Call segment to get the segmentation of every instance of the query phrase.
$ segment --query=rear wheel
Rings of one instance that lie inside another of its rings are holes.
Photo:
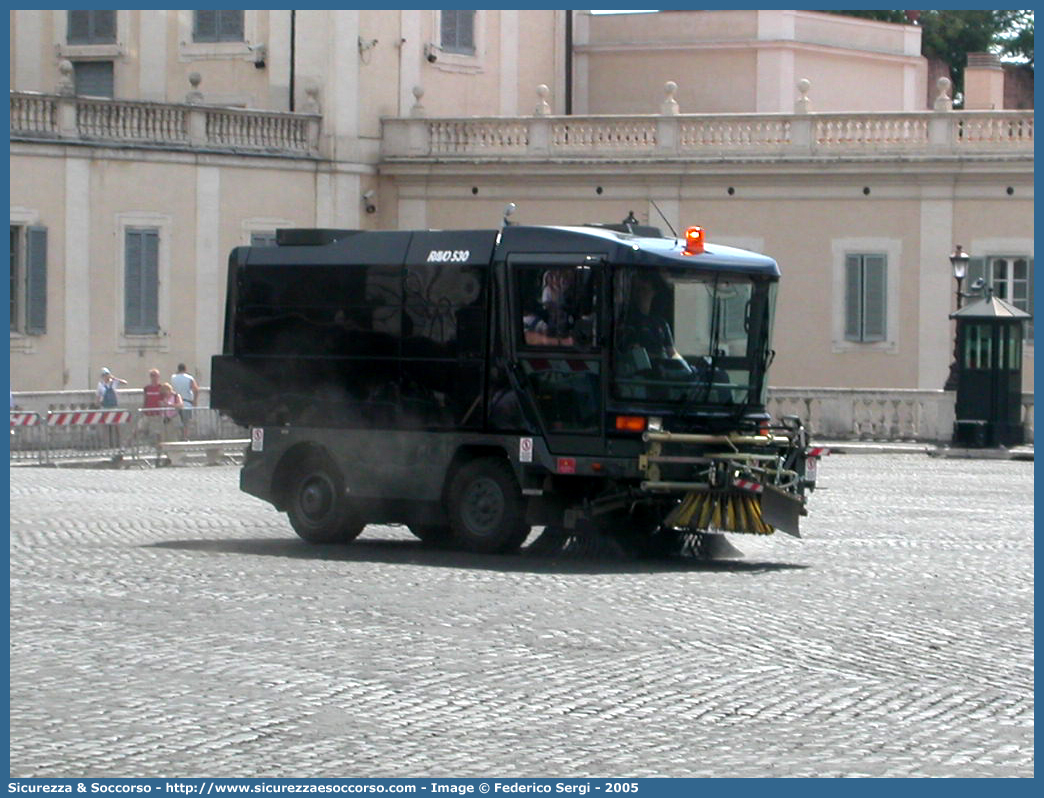
[[[530,528],[525,522],[525,507],[522,495],[509,463],[501,458],[485,457],[468,462],[452,478],[448,493],[448,509],[454,542],[470,551],[486,553],[499,553],[517,550],[525,540]]]
[[[340,470],[327,456],[313,455],[305,459],[297,468],[291,482],[288,516],[293,529],[302,539],[311,543],[347,543],[358,536],[365,525],[353,511]]]

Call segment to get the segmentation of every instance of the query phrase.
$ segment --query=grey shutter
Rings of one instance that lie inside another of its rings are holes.
[[[457,13],[458,21],[457,25],[458,29],[457,46],[462,52],[470,53],[474,53],[474,10],[459,10]]]
[[[47,301],[47,228],[34,226],[27,229],[27,241],[26,310],[26,334],[39,335],[46,333]]]
[[[445,51],[470,54],[474,52],[474,10],[443,10],[441,14],[441,45]]]
[[[159,331],[158,316],[158,301],[159,287],[158,264],[158,231],[147,231],[144,236],[143,261],[143,320],[148,332],[155,333]]]
[[[882,256],[864,256],[863,269],[864,299],[863,312],[863,341],[878,341],[885,340],[887,336],[887,270],[886,259]]]
[[[1027,312],[1034,313],[1034,282],[1033,257],[1027,258]],[[1024,333],[1027,340],[1032,342],[1034,337],[1034,322],[1032,318],[1024,323]]]
[[[861,257],[854,255],[847,255],[845,263],[845,273],[844,306],[845,317],[844,324],[844,336],[846,340],[861,341],[862,319],[862,278]]]
[[[125,333],[130,334],[148,334],[158,332],[158,231],[150,229],[140,230],[126,231],[125,282]]]
[[[67,12],[68,16],[67,21],[67,44],[81,44],[88,43],[90,39],[90,12],[85,10],[71,10]]]
[[[113,61],[84,61],[74,63],[74,78],[76,94],[81,96],[114,97]]]
[[[274,232],[256,232],[251,233],[250,242],[250,246],[258,247],[273,246],[277,246],[276,233]]]
[[[217,40],[217,29],[218,19],[216,10],[196,10],[194,13],[194,40],[198,42],[209,42]]]
[[[129,334],[142,332],[142,313],[141,309],[142,289],[142,239],[139,231],[127,230],[125,240],[125,332]]]
[[[967,292],[978,278],[987,278],[985,271],[986,259],[981,257],[973,257],[969,259],[968,264],[966,277],[960,289]]]
[[[116,10],[69,10],[67,21],[67,43],[72,44],[97,44],[114,43],[116,39]]]
[[[218,39],[221,41],[242,41],[244,37],[243,32],[243,16],[244,12],[241,10],[221,10],[216,12],[218,16]]]
[[[116,39],[116,10],[96,10],[88,12],[92,20],[91,43],[115,43]]]

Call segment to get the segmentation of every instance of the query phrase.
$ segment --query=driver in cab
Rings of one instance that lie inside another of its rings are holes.
[[[671,329],[667,321],[653,311],[653,305],[657,295],[656,279],[652,276],[638,274],[631,279],[631,302],[624,318],[619,340],[619,348],[626,361],[630,360],[635,372],[651,370],[656,362],[667,365],[668,369],[687,375],[691,373],[691,368],[675,347]]]

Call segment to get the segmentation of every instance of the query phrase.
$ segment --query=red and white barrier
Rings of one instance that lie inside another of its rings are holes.
[[[764,489],[763,485],[755,481],[744,479],[736,479],[733,483],[734,487],[747,491],[755,493],[762,493]]]
[[[132,414],[129,410],[115,410],[103,411],[93,410],[91,411],[53,411],[48,414],[47,421],[47,426],[75,426],[103,424],[108,425],[130,423]]]
[[[40,415],[34,412],[16,411],[11,411],[10,416],[10,427],[29,427],[39,425],[41,421]]]

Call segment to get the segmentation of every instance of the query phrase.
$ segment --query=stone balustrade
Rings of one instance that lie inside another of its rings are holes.
[[[84,142],[201,148],[310,157],[318,157],[320,120],[319,114],[285,113],[194,104],[163,103],[56,95],[11,91],[10,96],[10,134],[12,140],[27,139],[79,140]]]
[[[928,111],[903,113],[681,114],[443,118],[383,118],[382,158],[390,161],[426,159],[598,159],[608,157],[639,159],[762,158],[766,156],[790,158],[895,156],[948,157],[1002,152],[1033,157],[1033,111]]]
[[[770,388],[767,409],[776,419],[788,414],[799,417],[818,439],[892,441],[945,442],[952,438],[954,415],[955,393],[939,390],[894,389],[792,388]],[[1022,398],[1022,421],[1027,444],[1033,442],[1034,402],[1033,393],[1023,393]]]
[[[890,441],[910,441],[930,443],[948,442],[952,438],[955,393],[940,390],[812,388],[770,388],[767,409],[777,419],[787,415],[798,416],[818,440],[854,441],[859,440]],[[91,407],[96,400],[93,390],[73,391],[19,392],[14,393],[14,402],[20,409],[44,413],[50,409],[78,409]],[[1034,393],[1025,393],[1022,397],[1022,420],[1027,443],[1033,443]],[[141,407],[141,389],[127,388],[120,392],[121,406],[128,408]],[[205,408],[209,403],[209,388],[202,386],[199,404]]]

